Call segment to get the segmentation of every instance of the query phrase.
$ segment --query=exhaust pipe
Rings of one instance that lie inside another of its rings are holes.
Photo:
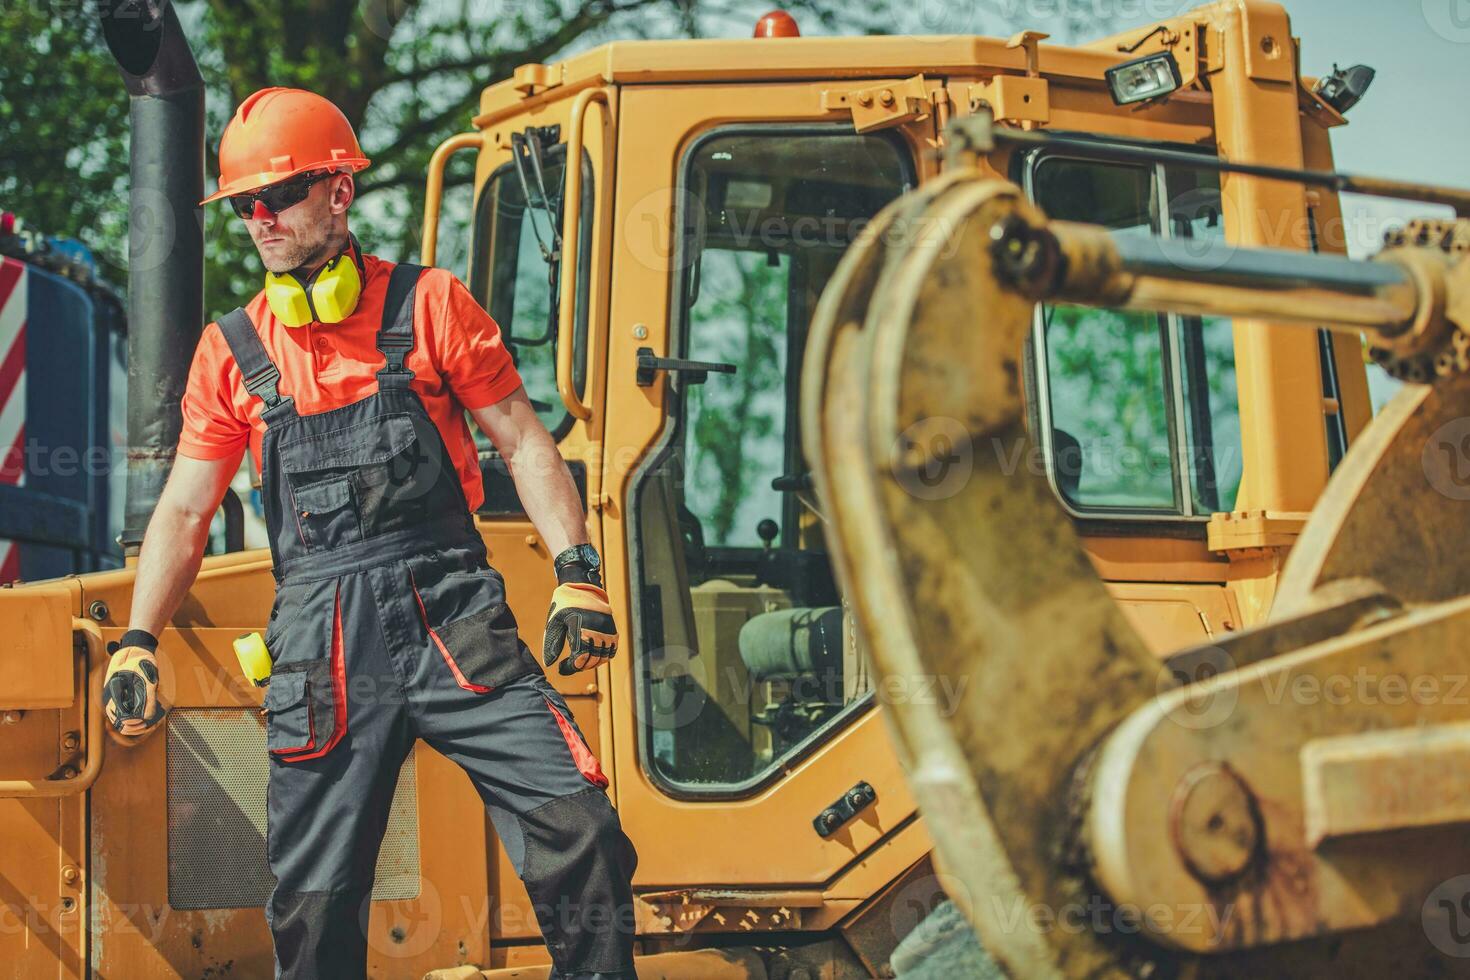
[[[181,401],[191,360],[203,328],[203,223],[198,201],[203,197],[204,83],[170,0],[106,0],[98,6],[105,40],[119,67],[130,98],[130,227],[128,257],[128,345],[127,474],[124,525],[120,540],[126,557],[135,557],[173,461],[181,428]]]

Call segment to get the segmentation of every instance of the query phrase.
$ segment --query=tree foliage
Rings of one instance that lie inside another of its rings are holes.
[[[741,36],[770,4],[758,0],[174,0],[208,86],[208,178],[214,179],[217,141],[234,105],[255,89],[268,85],[299,86],[320,92],[343,108],[375,165],[362,175],[356,224],[364,241],[386,257],[416,254],[422,215],[421,184],[430,154],[443,139],[468,127],[483,87],[508,76],[521,63],[548,61],[611,39],[680,36]],[[127,99],[101,38],[96,0],[73,3],[11,4],[0,10],[0,206],[19,212],[37,231],[82,239],[102,257],[113,280],[125,280],[127,221]],[[781,5],[797,15],[807,33],[1006,33],[1028,9],[1003,0],[964,0],[957,4],[882,3],[858,9],[833,0],[797,0]],[[256,289],[261,269],[244,230],[222,205],[206,209],[207,261],[206,312],[215,316]],[[1092,5],[1075,0],[1055,0],[1063,37],[1097,24]],[[446,177],[450,189],[470,182],[473,171],[462,156]]]

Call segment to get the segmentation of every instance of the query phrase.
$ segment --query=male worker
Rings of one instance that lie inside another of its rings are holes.
[[[248,443],[258,467],[278,590],[265,638],[273,665],[264,704],[270,761],[267,855],[278,881],[267,907],[279,978],[364,977],[367,915],[375,864],[401,765],[420,737],[467,771],[531,897],[558,977],[633,977],[631,879],[638,857],[604,791],[607,781],[565,703],[523,641],[471,515],[484,498],[476,448],[464,416],[466,408],[508,462],[521,500],[552,556],[557,578],[542,657],[549,666],[567,645],[562,674],[595,668],[616,652],[616,631],[574,482],[529,402],[496,325],[452,274],[363,255],[347,226],[356,172],[368,166],[348,120],[332,103],[306,91],[269,87],[240,104],[221,139],[219,192],[245,222],[267,271],[265,288],[246,306],[208,325],[195,355],[182,405],[183,425],[176,462],[150,522],[140,554],[130,624],[110,665],[105,705],[118,739],[141,739],[159,724],[157,640],[198,572],[209,524]]]

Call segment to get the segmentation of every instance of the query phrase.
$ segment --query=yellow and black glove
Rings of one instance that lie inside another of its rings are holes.
[[[110,731],[115,740],[125,745],[134,744],[153,732],[167,713],[158,696],[160,672],[156,657],[157,639],[145,630],[129,630],[118,640],[108,644],[108,651],[112,656],[104,679],[103,704]]]
[[[548,667],[560,657],[565,646],[570,648],[570,654],[560,665],[560,674],[567,675],[598,666],[617,652],[618,636],[608,596],[599,583],[596,572],[577,565],[556,568],[559,584],[553,595],[543,644],[543,662]]]

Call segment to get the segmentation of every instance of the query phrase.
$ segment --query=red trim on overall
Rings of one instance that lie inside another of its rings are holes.
[[[345,655],[339,583],[335,587],[333,629],[331,644],[331,662],[334,697],[334,731],[328,742],[317,751],[285,758],[286,762],[298,762],[318,758],[330,752],[347,733],[348,723],[346,696]]]
[[[576,731],[551,700],[542,696],[555,718],[579,771],[590,782],[599,787],[604,788],[608,785],[608,779],[602,771],[599,762]]]
[[[429,623],[425,607],[410,570],[411,587],[417,603],[425,629],[451,671],[458,686],[474,693],[483,694],[491,692],[494,688],[469,682],[438,634]]]

